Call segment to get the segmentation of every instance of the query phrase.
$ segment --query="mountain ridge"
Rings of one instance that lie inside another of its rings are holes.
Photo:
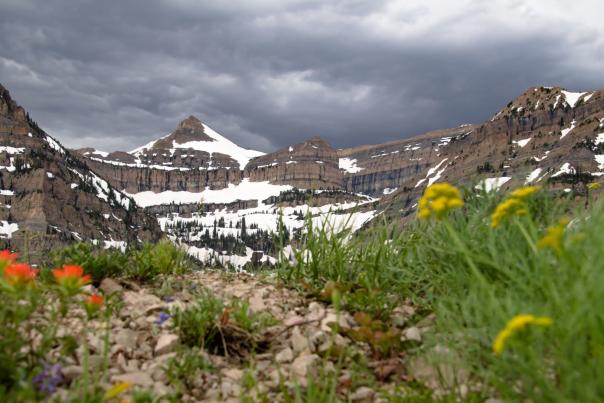
[[[545,181],[558,183],[558,187],[579,190],[586,177],[593,179],[604,174],[604,90],[574,93],[559,87],[531,87],[481,124],[466,124],[453,128],[436,130],[411,137],[378,144],[336,149],[318,135],[268,154],[240,147],[191,115],[179,122],[171,133],[128,152],[118,151],[107,153],[88,148],[77,150],[77,159],[109,186],[136,200],[152,215],[169,237],[207,255],[212,247],[219,254],[226,250],[216,242],[218,238],[232,236],[236,242],[248,242],[253,249],[260,245],[264,252],[271,252],[264,242],[264,231],[276,231],[280,206],[287,206],[286,222],[290,232],[301,229],[300,211],[310,212],[319,220],[328,220],[329,210],[343,215],[352,212],[354,206],[362,205],[356,226],[360,228],[382,210],[392,217],[406,219],[414,211],[417,200],[426,186],[439,181],[468,185],[478,183],[490,190]],[[7,114],[9,109],[22,120],[27,118],[26,110],[6,101],[2,110]],[[0,133],[18,132],[22,134],[28,131],[3,119]],[[251,235],[233,227],[245,221],[257,228]],[[317,209],[310,204],[313,198],[321,201]],[[215,237],[206,235],[213,222]]]

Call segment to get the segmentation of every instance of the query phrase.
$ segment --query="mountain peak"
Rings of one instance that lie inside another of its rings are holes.
[[[170,143],[175,140],[178,143],[185,143],[191,141],[215,141],[215,139],[209,136],[205,131],[205,125],[196,117],[191,115],[180,122],[173,133],[165,139]]]
[[[193,115],[191,115],[184,119],[177,125],[177,129],[183,128],[186,129],[199,129],[203,130],[203,123],[198,118]]]

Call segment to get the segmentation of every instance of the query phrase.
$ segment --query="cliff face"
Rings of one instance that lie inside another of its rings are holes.
[[[64,148],[29,118],[23,109],[12,100],[7,90],[0,85],[0,236],[6,246],[12,246],[22,251],[27,250],[33,251],[32,261],[40,261],[53,247],[81,239],[93,240],[99,244],[122,245],[133,241],[158,239],[160,233],[156,221],[138,209],[132,200],[112,187],[76,156]]]
[[[90,150],[81,150],[93,168],[107,178],[112,185],[129,193],[175,191],[202,192],[205,188],[220,189],[241,183],[244,178],[252,182],[267,182],[307,189],[331,189],[382,197],[414,187],[421,181],[428,183],[449,178],[474,179],[491,176],[526,176],[539,167],[547,177],[560,167],[562,157],[574,170],[596,172],[599,164],[594,157],[596,144],[578,146],[576,139],[594,142],[600,123],[598,117],[604,109],[604,99],[601,92],[571,93],[559,88],[531,88],[481,125],[465,125],[455,128],[434,131],[418,136],[377,145],[370,145],[336,150],[320,138],[316,137],[266,155],[238,147],[213,131],[194,117],[190,117],[181,122],[173,133],[129,153],[119,152],[104,154]],[[226,142],[231,145],[215,147]]]
[[[245,168],[245,176],[256,182],[263,181],[268,181],[272,183],[290,185],[297,188],[308,189],[342,189],[342,173],[338,167],[338,156],[336,151],[326,142],[319,137],[314,137],[306,141],[251,160]]]
[[[395,205],[397,210],[404,206],[403,210],[410,208],[427,184],[437,181],[446,181],[457,184],[470,184],[482,181],[487,188],[497,187],[495,183],[502,184],[503,188],[529,184],[538,184],[548,181],[565,188],[582,187],[586,180],[595,180],[604,174],[604,92],[600,90],[584,93],[570,93],[560,88],[540,88],[530,89],[513,101],[482,125],[476,126],[466,135],[452,139],[429,160],[430,169],[404,182],[397,193],[383,200],[384,205]]]
[[[465,136],[473,130],[474,126],[466,125],[458,128],[436,131],[408,139],[390,142],[384,144],[364,146],[338,150],[340,166],[343,170],[343,188],[349,192],[360,193],[376,196],[381,196],[393,192],[400,187],[407,181],[426,172],[443,151],[442,151],[453,139]]]
[[[87,148],[76,151],[88,160],[91,167],[105,177],[112,185],[129,193],[148,191],[156,192],[175,191],[199,192],[208,187],[212,189],[222,189],[231,184],[239,184],[243,178],[243,168],[251,158],[259,156],[261,152],[241,148],[212,130],[196,118],[191,116],[178,124],[175,130],[167,136],[151,142],[128,153],[119,151],[110,153],[106,153]]]

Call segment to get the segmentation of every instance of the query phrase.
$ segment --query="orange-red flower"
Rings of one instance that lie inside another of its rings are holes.
[[[12,263],[17,259],[18,255],[15,253],[13,253],[9,250],[3,250],[1,251],[0,252],[0,261],[9,262],[7,263]]]
[[[89,296],[88,296],[84,302],[84,307],[90,319],[95,313],[99,311],[102,306],[104,302],[104,300],[103,296],[97,294],[93,294]]]
[[[57,283],[61,286],[67,291],[71,293],[76,293],[83,286],[91,282],[91,277],[84,274],[84,270],[81,266],[75,265],[65,265],[61,268],[53,269],[53,275]]]
[[[13,286],[25,286],[30,284],[34,282],[38,272],[38,270],[33,268],[27,264],[23,263],[13,263],[6,267],[3,274],[5,281],[9,284]]]
[[[103,305],[104,301],[104,297],[100,295],[96,294],[94,294],[89,296],[86,300],[86,304],[93,306],[99,307]]]

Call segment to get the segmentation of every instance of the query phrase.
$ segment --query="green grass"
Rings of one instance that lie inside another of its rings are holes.
[[[363,311],[373,318],[387,321],[391,307],[398,305],[409,297],[422,313],[436,312],[436,326],[419,355],[436,345],[445,346],[455,354],[470,375],[471,383],[480,384],[486,396],[496,396],[511,400],[595,402],[603,399],[604,392],[604,313],[600,307],[604,294],[604,207],[602,203],[587,210],[573,209],[570,198],[542,191],[528,200],[530,214],[505,220],[497,229],[490,226],[490,215],[505,195],[465,193],[465,206],[442,221],[417,221],[402,231],[383,225],[347,241],[349,233],[329,234],[323,229],[309,231],[299,247],[296,265],[282,264],[278,272],[282,280],[319,297],[335,286],[342,291],[342,308],[354,311]],[[548,327],[528,327],[513,334],[500,355],[492,352],[493,340],[510,319],[519,314],[531,314],[551,317],[554,323]],[[562,216],[574,219],[566,230],[561,253],[536,247],[549,225],[555,225]]]

